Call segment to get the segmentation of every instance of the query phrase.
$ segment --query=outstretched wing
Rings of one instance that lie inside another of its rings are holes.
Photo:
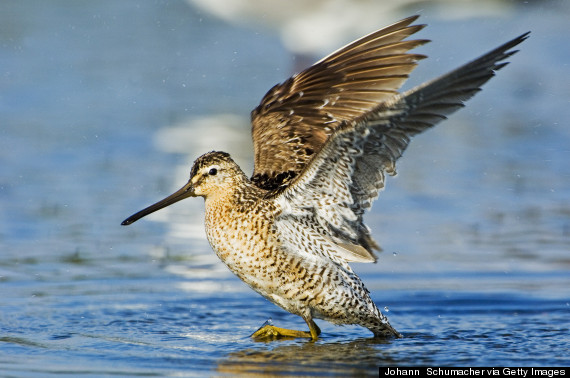
[[[517,51],[508,51],[528,37],[526,33],[471,62],[445,75],[410,90],[379,105],[373,110],[353,121],[345,121],[331,136],[321,150],[290,185],[276,195],[275,200],[284,208],[275,226],[286,229],[294,218],[296,222],[309,222],[320,225],[320,231],[337,244],[343,246],[357,246],[343,257],[348,261],[366,261],[366,254],[360,250],[356,258],[354,254],[359,245],[369,252],[368,261],[375,261],[371,250],[377,246],[363,222],[363,214],[384,186],[385,173],[394,174],[396,161],[407,147],[411,137],[431,127],[462,106],[464,102],[480,90],[480,86],[489,80],[500,69],[507,64],[504,60]]]
[[[252,133],[254,146],[255,162],[252,180],[259,187],[270,190],[285,185],[301,171],[314,154],[318,152],[335,129],[344,122],[355,119],[370,111],[380,103],[394,96],[423,55],[406,53],[411,49],[427,42],[423,40],[402,41],[407,37],[421,29],[425,25],[409,25],[419,17],[415,15],[366,36],[340,49],[284,82],[273,87],[265,96],[258,107],[252,111]]]

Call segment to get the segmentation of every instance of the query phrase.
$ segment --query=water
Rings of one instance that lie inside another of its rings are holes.
[[[367,220],[384,249],[378,264],[356,264],[355,268],[404,339],[382,341],[371,339],[368,330],[318,322],[324,334],[315,344],[297,339],[258,344],[247,337],[269,318],[280,327],[305,328],[304,322],[264,300],[231,275],[212,253],[204,238],[202,200],[187,200],[128,227],[118,226],[125,217],[172,192],[186,181],[191,160],[207,150],[222,149],[231,153],[246,170],[251,168],[248,113],[271,86],[287,78],[298,63],[268,30],[229,25],[181,1],[120,1],[75,2],[63,1],[5,1],[0,4],[0,368],[5,376],[102,375],[135,376],[171,375],[212,376],[246,373],[294,375],[375,375],[380,365],[548,366],[569,365],[570,288],[570,132],[567,127],[569,90],[567,3],[558,1],[508,7],[500,16],[464,20],[442,19],[425,10],[421,21],[431,24],[420,36],[434,40],[420,51],[432,56],[412,74],[413,85],[447,70],[529,29],[533,32],[509,65],[462,111],[424,135],[415,138],[399,165],[399,177],[391,179]]]

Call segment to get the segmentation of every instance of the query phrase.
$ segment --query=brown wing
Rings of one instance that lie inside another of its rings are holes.
[[[424,25],[409,25],[419,17],[413,16],[370,34],[340,49],[284,82],[273,87],[265,96],[258,107],[252,111],[252,130],[255,158],[255,163],[252,181],[258,186],[269,190],[284,186],[302,170],[315,153],[319,151],[332,133],[342,122],[352,120],[366,114],[383,102],[397,94],[397,89],[402,85],[423,55],[406,53],[411,49],[427,42],[427,40],[402,40],[423,28]]]
[[[433,126],[463,106],[465,102],[481,90],[481,86],[493,77],[495,73],[507,64],[505,60],[516,52],[513,48],[528,37],[527,32],[480,57],[446,74],[394,97],[358,119],[342,124],[299,176],[283,190],[274,192],[275,199],[284,209],[275,223],[281,231],[280,238],[287,238],[286,230],[292,222],[296,224],[308,224],[338,245],[360,246],[369,251],[369,256],[357,249],[348,252],[334,251],[349,261],[374,261],[372,251],[377,245],[363,221],[363,213],[370,207],[385,183],[385,173],[394,174],[396,161],[401,156],[413,136]]]

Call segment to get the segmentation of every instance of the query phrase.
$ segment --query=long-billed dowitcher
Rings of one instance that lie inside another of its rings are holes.
[[[210,152],[198,157],[191,169],[189,181],[178,191],[126,219],[122,224],[128,225],[151,213],[188,197],[202,196],[205,201],[205,222],[207,237],[214,251],[233,273],[264,297],[286,310],[303,318],[309,327],[309,332],[289,330],[266,325],[251,335],[255,338],[284,336],[318,338],[320,331],[313,319],[323,319],[336,324],[355,324],[368,328],[378,337],[400,336],[373,302],[366,287],[349,266],[349,262],[376,262],[373,250],[380,250],[363,221],[363,216],[385,184],[385,173],[395,175],[395,163],[407,146],[411,137],[431,127],[462,106],[500,69],[508,63],[503,61],[517,51],[510,50],[528,37],[526,33],[447,74],[402,93],[397,91],[423,56],[407,52],[429,41],[405,39],[426,25],[412,25],[416,15],[367,35],[329,55],[312,66],[271,89],[252,113],[252,129],[255,159],[254,171],[250,180],[226,152]]]

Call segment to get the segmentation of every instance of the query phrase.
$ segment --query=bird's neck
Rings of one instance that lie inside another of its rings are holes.
[[[246,202],[255,201],[263,196],[262,190],[258,188],[249,180],[245,174],[241,174],[232,178],[231,182],[205,197],[205,203],[207,208],[212,206],[219,207],[236,207]]]

